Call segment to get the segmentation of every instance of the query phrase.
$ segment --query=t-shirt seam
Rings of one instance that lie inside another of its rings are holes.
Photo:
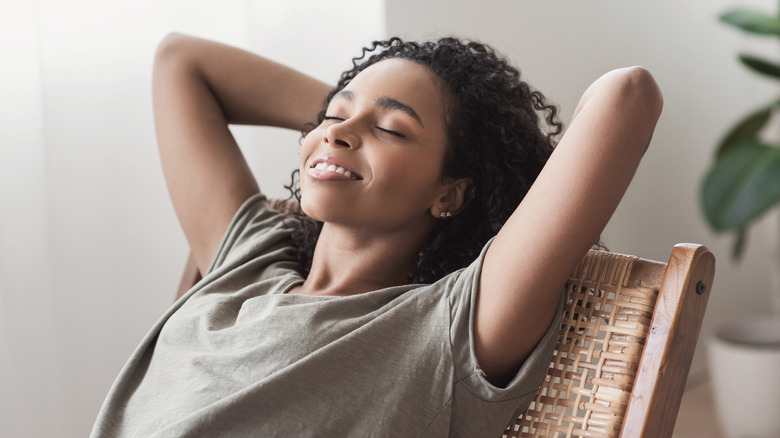
[[[475,398],[487,403],[501,403],[506,401],[515,400],[520,398],[524,398],[532,394],[536,394],[541,389],[541,385],[539,388],[513,396],[504,397],[499,400],[491,400],[484,398],[478,394],[475,394],[466,387],[463,388]],[[483,370],[477,369],[470,374],[454,383],[456,386],[462,384],[466,380],[470,378],[475,375],[479,375]],[[505,388],[499,388],[499,390],[503,390]]]
[[[420,435],[421,437],[425,435],[436,422],[439,418],[445,409],[451,404],[453,400],[453,396],[450,396],[449,398],[442,406],[425,429]]]

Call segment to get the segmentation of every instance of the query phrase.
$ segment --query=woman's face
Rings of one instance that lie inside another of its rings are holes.
[[[327,108],[325,121],[304,138],[301,153],[301,202],[303,210],[311,217],[325,222],[367,229],[373,232],[399,232],[411,227],[420,230],[428,230],[436,213],[436,201],[446,195],[448,186],[442,178],[442,166],[446,143],[443,102],[435,74],[425,67],[407,60],[389,59],[368,67],[354,78],[347,87],[335,96]]]

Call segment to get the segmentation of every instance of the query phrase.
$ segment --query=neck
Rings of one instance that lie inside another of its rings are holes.
[[[323,228],[317,243],[310,272],[303,285],[292,291],[299,294],[344,296],[357,294],[408,283],[408,277],[419,250],[429,230],[421,230],[412,236],[407,232],[401,236],[396,233],[356,232],[355,230],[326,223]]]

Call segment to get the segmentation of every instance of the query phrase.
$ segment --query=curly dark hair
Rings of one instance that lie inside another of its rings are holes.
[[[546,102],[545,97],[522,80],[520,72],[486,44],[449,37],[430,42],[408,42],[396,37],[385,41],[375,41],[353,60],[353,67],[342,75],[336,87],[327,97],[327,103],[364,69],[385,59],[402,58],[427,67],[440,78],[444,100],[447,141],[442,177],[472,179],[471,199],[459,213],[450,219],[440,221],[423,246],[409,275],[411,283],[431,283],[456,270],[466,266],[477,257],[488,240],[497,233],[525,196],[555,147],[555,138],[562,130],[556,107]],[[299,247],[299,258],[308,272],[311,266],[314,248],[323,224],[305,216],[297,216],[294,237]],[[289,188],[294,197],[301,202],[296,170]],[[325,119],[324,110],[318,114],[317,125]],[[304,130],[304,134],[315,125],[310,123]]]

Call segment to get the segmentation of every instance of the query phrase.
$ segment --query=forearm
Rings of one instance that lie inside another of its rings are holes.
[[[237,48],[198,38],[173,33],[164,39],[159,48],[155,65],[155,81],[176,80],[177,76],[185,75],[194,79],[195,86],[199,80],[210,92],[222,112],[226,123],[276,126],[299,130],[307,123],[314,122],[318,112],[324,109],[326,96],[332,87],[297,71],[262,57]]]
[[[153,98],[155,125],[162,166],[173,204],[201,272],[208,268],[231,219],[241,204],[260,189],[228,127],[229,123],[268,125],[299,130],[308,122],[313,122],[324,105],[329,86],[278,64],[244,51],[209,41],[181,35],[170,35],[160,45],[156,55],[153,76]]]

